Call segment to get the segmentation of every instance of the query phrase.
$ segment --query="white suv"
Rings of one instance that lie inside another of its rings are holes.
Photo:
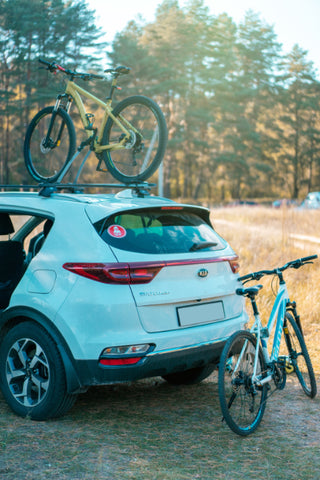
[[[238,259],[231,247],[211,227],[208,209],[173,202],[159,197],[140,195],[129,189],[114,195],[97,195],[53,193],[49,196],[31,192],[0,193],[0,386],[7,403],[19,415],[41,420],[62,415],[72,406],[78,393],[83,392],[90,386],[161,376],[173,385],[199,382],[210,374],[217,365],[221,350],[227,338],[235,331],[243,327],[247,320],[242,297],[236,295]]]

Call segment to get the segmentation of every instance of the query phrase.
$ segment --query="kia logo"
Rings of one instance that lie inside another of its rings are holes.
[[[198,274],[198,276],[202,278],[207,277],[209,272],[208,271],[207,269],[203,268],[199,270],[197,274]]]

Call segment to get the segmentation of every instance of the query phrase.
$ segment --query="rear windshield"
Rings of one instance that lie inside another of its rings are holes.
[[[123,212],[110,216],[94,225],[102,239],[111,246],[123,250],[144,253],[179,253],[220,250],[225,248],[226,244],[206,221],[195,213],[184,210],[176,210],[154,209],[150,210]]]

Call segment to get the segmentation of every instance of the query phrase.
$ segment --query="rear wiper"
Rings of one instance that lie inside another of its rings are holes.
[[[190,251],[195,251],[208,248],[211,247],[217,246],[219,244],[215,242],[211,242],[207,241],[209,242],[194,243],[189,250]]]

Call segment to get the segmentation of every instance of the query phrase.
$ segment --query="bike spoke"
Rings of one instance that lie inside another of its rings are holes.
[[[266,392],[266,387],[258,387],[254,382],[255,375],[261,375],[264,369],[261,352],[257,349],[258,358],[256,373],[255,371],[256,339],[248,332],[243,331],[238,333],[231,337],[227,343],[221,356],[219,368],[219,397],[223,415],[230,428],[240,435],[247,435],[256,429],[260,422],[265,408]]]

